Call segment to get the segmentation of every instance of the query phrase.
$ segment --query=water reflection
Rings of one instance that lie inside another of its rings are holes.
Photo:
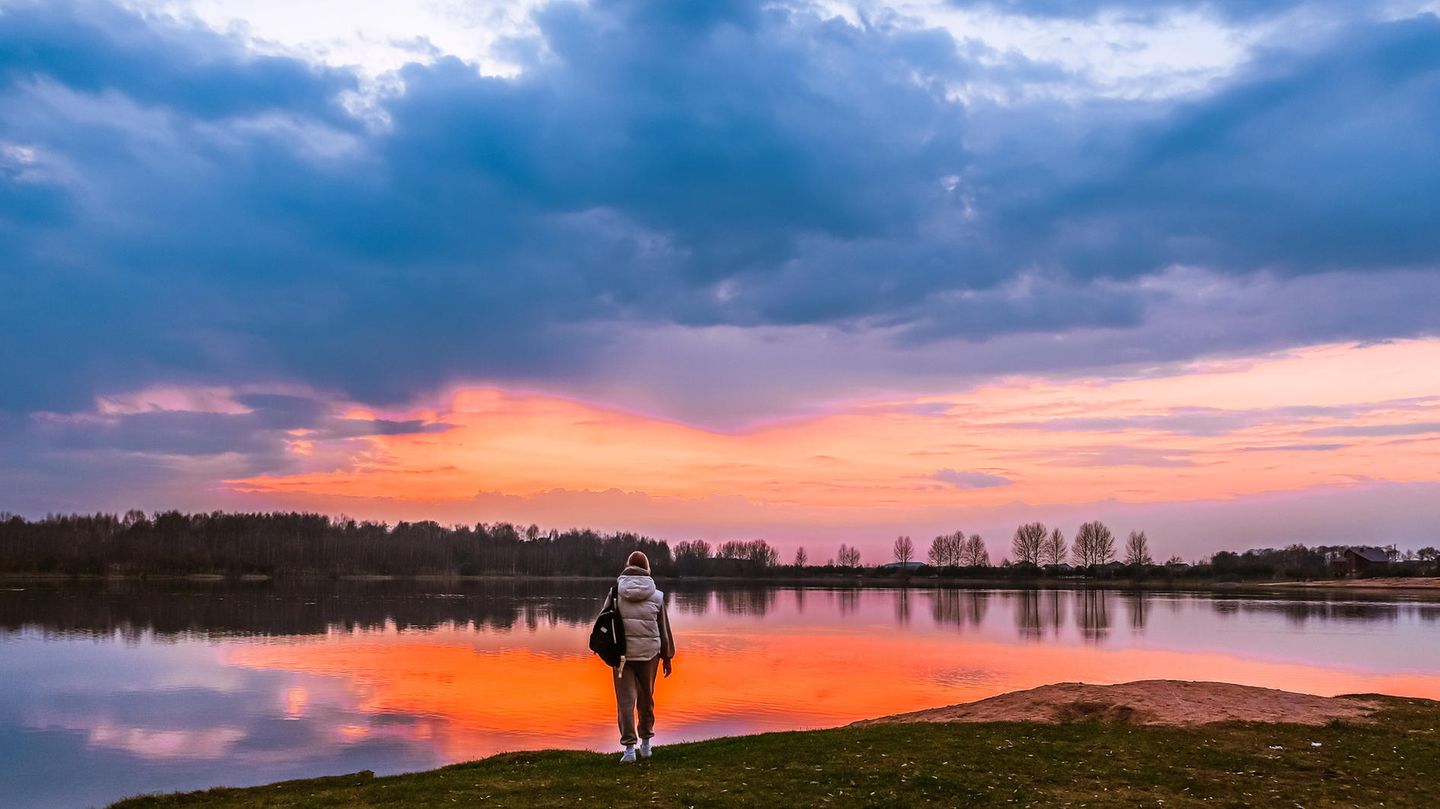
[[[304,584],[103,583],[0,588],[0,782],[7,785],[6,806],[85,805],[140,791],[248,783],[362,769],[391,772],[470,758],[504,749],[611,746],[609,673],[585,650],[585,635],[606,589],[606,582],[495,582],[344,582]],[[680,649],[675,676],[661,684],[661,731],[666,741],[761,730],[829,726],[871,716],[978,698],[1058,680],[1105,682],[1152,677],[1217,679],[1320,693],[1387,692],[1440,698],[1440,605],[1397,600],[1372,602],[1340,597],[1212,595],[1101,590],[831,589],[728,588],[665,581]],[[894,661],[908,661],[909,677],[894,678]]]
[[[930,592],[932,618],[936,624],[947,625],[962,628],[969,626],[978,626],[984,621],[990,595],[990,591],[943,589]]]
[[[334,631],[378,630],[423,631],[456,626],[480,630],[537,632],[547,628],[584,626],[592,620],[609,586],[606,582],[574,581],[550,582],[520,579],[487,581],[348,581],[301,584],[185,582],[138,582],[34,583],[4,590],[0,603],[0,631],[36,630],[48,637],[86,636],[117,637],[133,643],[148,635],[209,637],[322,635]],[[1222,617],[1276,615],[1298,629],[1309,623],[1393,623],[1411,617],[1427,622],[1440,621],[1440,604],[1409,601],[1358,600],[1336,595],[1289,597],[1227,594],[1203,595],[1093,589],[1061,590],[1002,591],[1019,637],[1031,640],[1059,637],[1070,613],[1083,638],[1102,640],[1110,634],[1116,610],[1123,609],[1131,630],[1144,634],[1154,608],[1161,602],[1173,616],[1198,603]],[[825,590],[827,608],[845,616],[859,612],[863,597],[890,600],[894,622],[901,627],[910,623],[913,598],[927,598],[934,623],[960,628],[983,624],[993,590],[917,588],[869,591],[848,587]],[[757,586],[719,587],[680,582],[666,587],[672,610],[677,616],[765,616],[776,610],[783,593],[797,613],[804,613],[807,590]]]
[[[0,601],[0,629],[14,630],[29,626],[60,637],[70,634],[116,636],[135,641],[147,634],[219,637],[239,635],[313,635],[335,630],[371,630],[394,626],[402,630],[426,630],[454,624],[507,631],[521,626],[533,631],[542,625],[587,623],[594,617],[607,586],[603,583],[549,583],[515,579],[491,582],[361,581],[284,585],[261,582],[240,584],[205,582],[90,582],[75,584],[35,583],[6,591]]]
[[[1017,592],[1016,626],[1018,635],[1029,640],[1040,640],[1047,637],[1058,637],[1062,630],[1065,619],[1065,601],[1071,597],[1072,593],[1053,590],[1029,590]]]
[[[1110,610],[1110,602],[1114,595],[1112,591],[1104,590],[1085,590],[1076,592],[1077,608],[1077,623],[1084,638],[1092,642],[1102,640],[1108,636],[1111,627]]]
[[[759,587],[744,587],[746,588],[724,589],[715,591],[716,603],[721,611],[728,615],[764,616],[773,608],[779,593],[775,588]]]
[[[1301,600],[1228,596],[1216,602],[1216,609],[1228,614],[1269,614],[1283,616],[1289,624],[1298,628],[1312,621],[1328,623],[1361,623],[1392,622],[1399,620],[1403,609],[1409,609],[1424,618],[1437,610],[1437,605],[1404,605],[1394,602],[1362,602],[1347,600]]]
[[[667,592],[670,606],[680,615],[703,615],[709,610],[710,595],[709,591],[681,591],[677,592]]]
[[[1145,630],[1148,612],[1154,599],[1150,595],[1138,592],[1125,593],[1123,598],[1127,606],[1129,621],[1132,631],[1139,633]]]

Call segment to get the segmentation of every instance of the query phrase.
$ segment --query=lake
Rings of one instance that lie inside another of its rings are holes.
[[[383,581],[312,584],[176,582],[0,583],[0,792],[7,807],[88,806],[142,792],[243,785],[368,769],[383,774],[427,768],[507,750],[554,747],[617,748],[610,673],[585,647],[606,583],[535,581]],[[1210,679],[1326,694],[1373,692],[1440,698],[1440,603],[1306,594],[1302,596],[1082,590],[837,589],[668,587],[678,650],[674,677],[660,683],[656,744],[749,732],[834,726],[863,718],[970,700],[1056,681],[1112,682],[1151,678]]]

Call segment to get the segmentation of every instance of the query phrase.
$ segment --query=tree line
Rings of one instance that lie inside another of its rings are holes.
[[[0,514],[0,572],[87,575],[172,574],[212,573],[237,574],[307,573],[405,575],[425,574],[612,575],[621,569],[629,552],[643,550],[660,570],[672,569],[668,543],[632,533],[603,533],[579,529],[543,532],[536,526],[521,527],[506,522],[445,527],[433,521],[384,523],[301,513],[198,513],[129,511],[124,515],[54,515],[36,521]]]
[[[1017,528],[1011,540],[1011,554],[1002,561],[1002,566],[1025,565],[1041,568],[1068,565],[1085,568],[1110,564],[1116,560],[1115,537],[1109,528],[1099,521],[1081,524],[1071,545],[1060,528],[1049,529],[1041,522],[1024,523]],[[988,548],[980,535],[958,531],[933,537],[924,561],[933,568],[982,568],[991,566]],[[1125,545],[1124,565],[1145,566],[1154,564],[1147,535],[1144,531],[1131,531]],[[895,562],[904,567],[916,561],[914,543],[907,534],[895,539],[892,551]],[[847,549],[842,544],[842,557]]]
[[[33,521],[0,512],[0,573],[35,573],[72,575],[289,574],[604,576],[616,574],[631,550],[644,550],[657,574],[691,576],[854,575],[862,571],[892,573],[875,564],[866,569],[860,547],[841,542],[835,554],[819,562],[802,546],[782,565],[778,549],[762,539],[728,541],[715,545],[699,540],[670,543],[630,532],[602,533],[587,529],[549,530],[503,522],[445,526],[432,521],[385,523],[302,513],[198,513],[130,511],[123,515],[55,515]],[[1105,577],[1140,574],[1213,578],[1319,578],[1335,574],[1335,564],[1347,546],[1329,545],[1216,553],[1206,562],[1186,566],[1177,556],[1157,566],[1145,531],[1131,531],[1122,546],[1104,522],[1083,523],[1070,541],[1061,530],[1034,521],[1016,527],[1007,556],[996,566],[982,536],[959,531],[934,536],[923,558],[934,572],[982,577],[1084,574]],[[1429,546],[1416,551],[1391,550],[1391,575],[1435,574],[1440,552]],[[920,560],[920,551],[909,536],[899,536],[891,549],[902,568]]]

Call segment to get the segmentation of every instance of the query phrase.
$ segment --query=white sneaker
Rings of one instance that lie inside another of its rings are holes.
[[[634,763],[636,760],[636,752],[633,745],[626,745],[625,750],[620,760],[621,763]]]
[[[638,750],[638,754],[640,758],[649,758],[652,754],[651,744],[649,739],[641,740]]]

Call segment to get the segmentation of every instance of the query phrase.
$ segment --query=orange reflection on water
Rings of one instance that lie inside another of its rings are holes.
[[[659,685],[658,734],[666,741],[757,731],[835,726],[859,719],[972,700],[1058,681],[1105,683],[1156,678],[1217,680],[1329,695],[1370,691],[1440,699],[1440,674],[1382,673],[1210,651],[1007,643],[935,632],[899,632],[885,626],[864,627],[858,632],[809,631],[791,626],[772,629],[750,626],[742,634],[701,628],[686,634],[673,677]],[[342,678],[354,695],[356,711],[374,716],[401,715],[417,718],[406,733],[413,739],[427,738],[448,760],[466,760],[503,750],[551,747],[611,747],[615,739],[610,671],[588,654],[547,652],[505,645],[507,640],[457,627],[419,633],[390,631],[346,634],[275,644],[238,644],[226,648],[224,662],[244,667]],[[583,648],[583,635],[575,628],[557,629],[550,641],[573,641],[572,649]],[[341,738],[361,738],[363,728],[351,725],[336,729]]]

